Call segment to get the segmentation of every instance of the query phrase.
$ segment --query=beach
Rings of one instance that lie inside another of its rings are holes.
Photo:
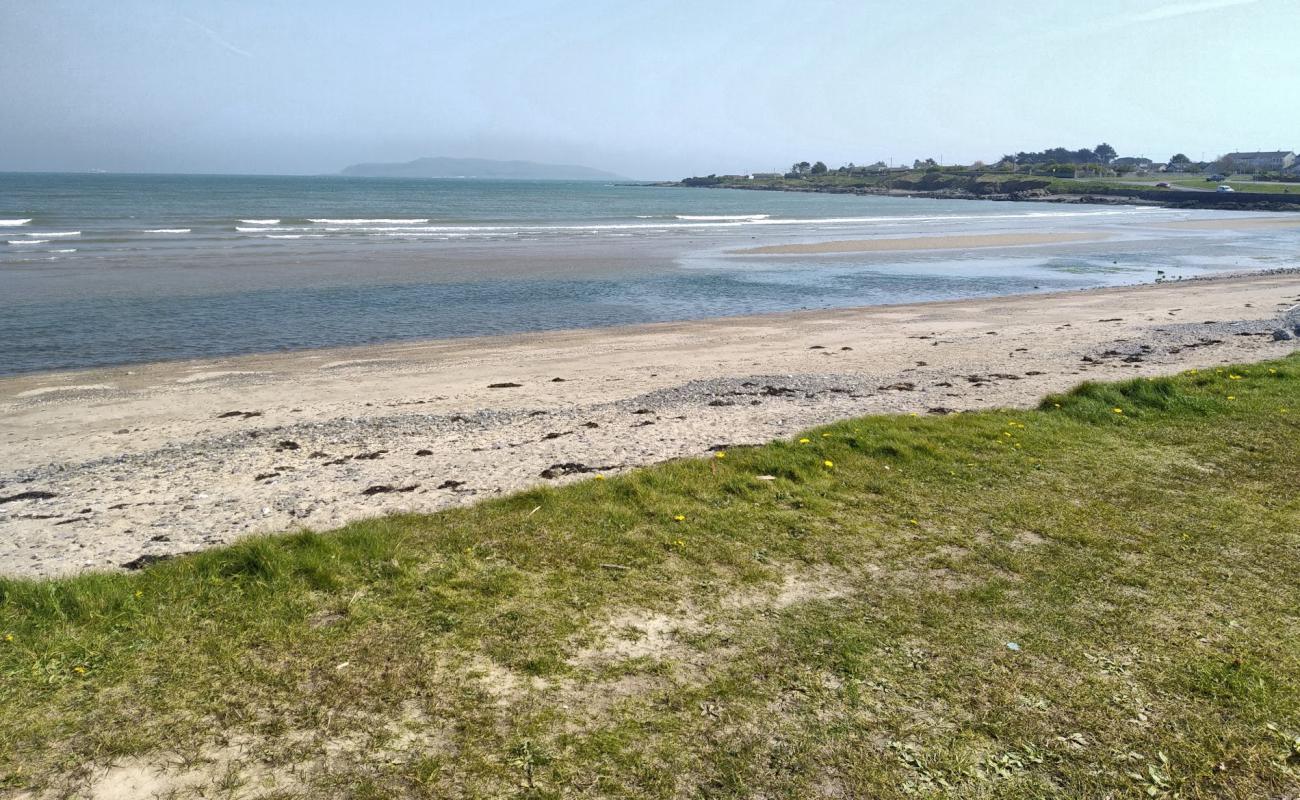
[[[1013,247],[1033,245],[1047,245],[1104,240],[1105,236],[1094,233],[1076,232],[1054,233],[990,234],[864,239],[762,246],[734,251],[739,254],[770,255],[793,255],[932,250],[969,249],[992,247]]]
[[[337,527],[348,521],[392,513],[432,511],[541,485],[553,485],[791,435],[809,426],[864,414],[937,414],[999,406],[1028,407],[1044,395],[1090,379],[1110,380],[1284,356],[1297,344],[1271,338],[1283,315],[1300,303],[1300,273],[1280,272],[1070,292],[791,313],[614,328],[404,343],[26,375],[0,379],[0,575],[32,577],[135,567],[159,558],[225,544],[248,534]]]

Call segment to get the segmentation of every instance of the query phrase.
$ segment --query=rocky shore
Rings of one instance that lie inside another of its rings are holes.
[[[881,187],[823,186],[818,185],[798,186],[734,183],[712,186],[697,186],[692,188],[716,188],[764,191],[909,197],[921,197],[937,199],[1012,202],[1037,202],[1086,205],[1137,205],[1178,209],[1215,209],[1220,210],[1293,212],[1300,211],[1300,194],[1288,195],[1258,193],[1176,192],[1153,190],[1116,188],[1112,193],[1056,193],[1043,189],[1003,192],[977,192],[959,188],[925,189],[889,189]],[[686,186],[690,184],[675,182],[663,185]]]

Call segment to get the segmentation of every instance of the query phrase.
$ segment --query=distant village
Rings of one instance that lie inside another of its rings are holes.
[[[1291,150],[1229,152],[1212,161],[1196,161],[1179,152],[1162,163],[1146,157],[1121,156],[1105,142],[1095,148],[1070,149],[1058,147],[1036,152],[1009,154],[992,163],[977,161],[969,165],[945,165],[931,158],[895,165],[880,161],[865,166],[850,163],[837,168],[829,168],[822,162],[797,162],[786,172],[757,172],[744,175],[718,176],[724,178],[757,180],[790,179],[823,175],[863,175],[921,170],[973,170],[1075,178],[1098,177],[1121,177],[1127,175],[1148,175],[1156,173],[1238,175],[1249,175],[1264,179],[1300,181],[1300,158]]]

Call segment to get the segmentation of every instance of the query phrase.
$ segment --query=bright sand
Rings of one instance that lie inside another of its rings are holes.
[[[610,473],[675,457],[703,455],[711,446],[761,442],[853,415],[1033,405],[1044,393],[1064,390],[1083,380],[1167,374],[1181,369],[1284,356],[1296,346],[1267,336],[1285,310],[1300,302],[1300,274],[1272,274],[1067,293],[787,314],[602,330],[399,344],[23,376],[0,381],[0,499],[24,492],[53,492],[56,498],[0,503],[0,573],[31,576],[116,567],[143,554],[164,555],[214,546],[250,533],[336,526],[349,520],[400,511],[429,511],[538,485],[591,476],[541,477],[553,464],[578,463]],[[374,485],[410,490],[362,494]]]

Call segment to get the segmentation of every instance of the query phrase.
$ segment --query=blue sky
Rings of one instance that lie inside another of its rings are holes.
[[[1164,159],[1179,149],[1196,159],[1234,149],[1300,149],[1300,2],[1296,0],[1017,0],[878,2],[658,2],[398,2],[254,2],[203,0],[0,0],[0,170],[84,170],[273,173],[333,173],[349,163],[443,155],[580,163],[643,179],[778,168],[803,159],[837,163],[934,157],[949,162],[991,159],[1015,150],[1111,143],[1122,153]]]

